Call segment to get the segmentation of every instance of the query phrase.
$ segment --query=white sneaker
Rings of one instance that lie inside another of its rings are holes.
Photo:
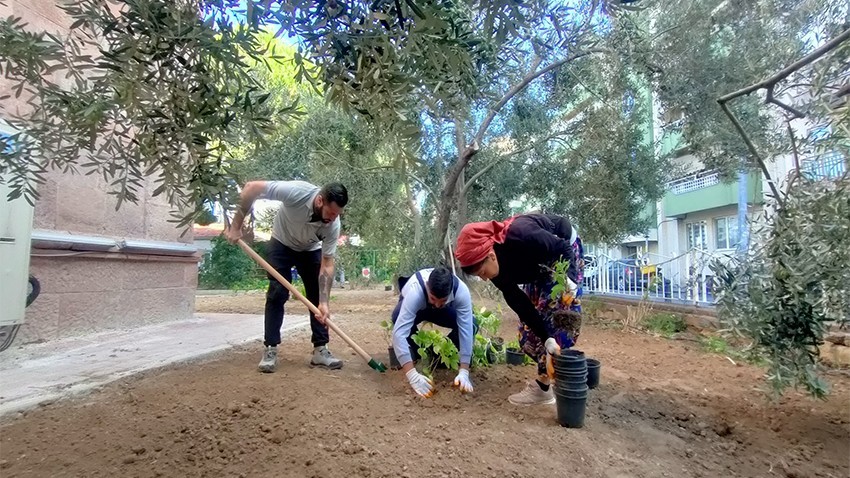
[[[310,364],[314,366],[321,366],[333,370],[342,368],[343,362],[339,359],[335,358],[326,346],[322,346],[318,347],[314,347],[313,354]]]
[[[514,394],[509,397],[509,402],[515,405],[524,405],[528,406],[533,405],[546,405],[555,403],[554,393],[551,384],[548,391],[543,391],[536,382],[528,382],[525,389],[518,393]]]
[[[260,372],[267,373],[272,373],[276,370],[277,354],[277,347],[273,346],[267,346],[264,351],[263,356],[260,362],[258,367]]]

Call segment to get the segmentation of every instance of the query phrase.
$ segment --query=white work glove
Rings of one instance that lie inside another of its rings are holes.
[[[545,342],[545,347],[548,354],[553,355],[560,355],[560,347],[557,343],[555,339],[550,337]]]
[[[567,285],[570,296],[575,297],[577,293],[578,289],[578,285],[569,278],[567,278]]]
[[[427,398],[433,395],[433,381],[420,373],[414,368],[413,368],[405,374],[410,384],[415,393],[422,397]]]
[[[453,386],[458,387],[461,393],[469,393],[473,392],[473,385],[469,376],[469,369],[460,369],[459,372],[454,381]]]

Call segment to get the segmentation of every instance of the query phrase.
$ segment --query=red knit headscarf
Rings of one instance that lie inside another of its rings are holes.
[[[455,256],[462,267],[474,265],[484,260],[492,248],[494,244],[504,242],[510,224],[514,221],[515,217],[513,217],[501,222],[496,221],[480,222],[466,224],[461,230],[457,240],[457,244]]]

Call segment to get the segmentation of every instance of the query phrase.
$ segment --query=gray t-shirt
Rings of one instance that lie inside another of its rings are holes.
[[[272,237],[276,239],[286,246],[297,251],[314,251],[322,248],[323,256],[334,256],[337,248],[337,243],[340,233],[340,221],[337,217],[333,222],[326,224],[320,220],[311,223],[314,201],[321,188],[303,181],[270,181],[262,198],[280,201],[282,204],[275,217],[272,233]]]

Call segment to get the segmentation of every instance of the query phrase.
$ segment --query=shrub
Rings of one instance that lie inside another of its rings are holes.
[[[682,317],[676,314],[660,312],[650,315],[644,320],[643,325],[649,330],[660,334],[666,337],[670,337],[677,333],[685,331],[687,329],[687,325]]]

